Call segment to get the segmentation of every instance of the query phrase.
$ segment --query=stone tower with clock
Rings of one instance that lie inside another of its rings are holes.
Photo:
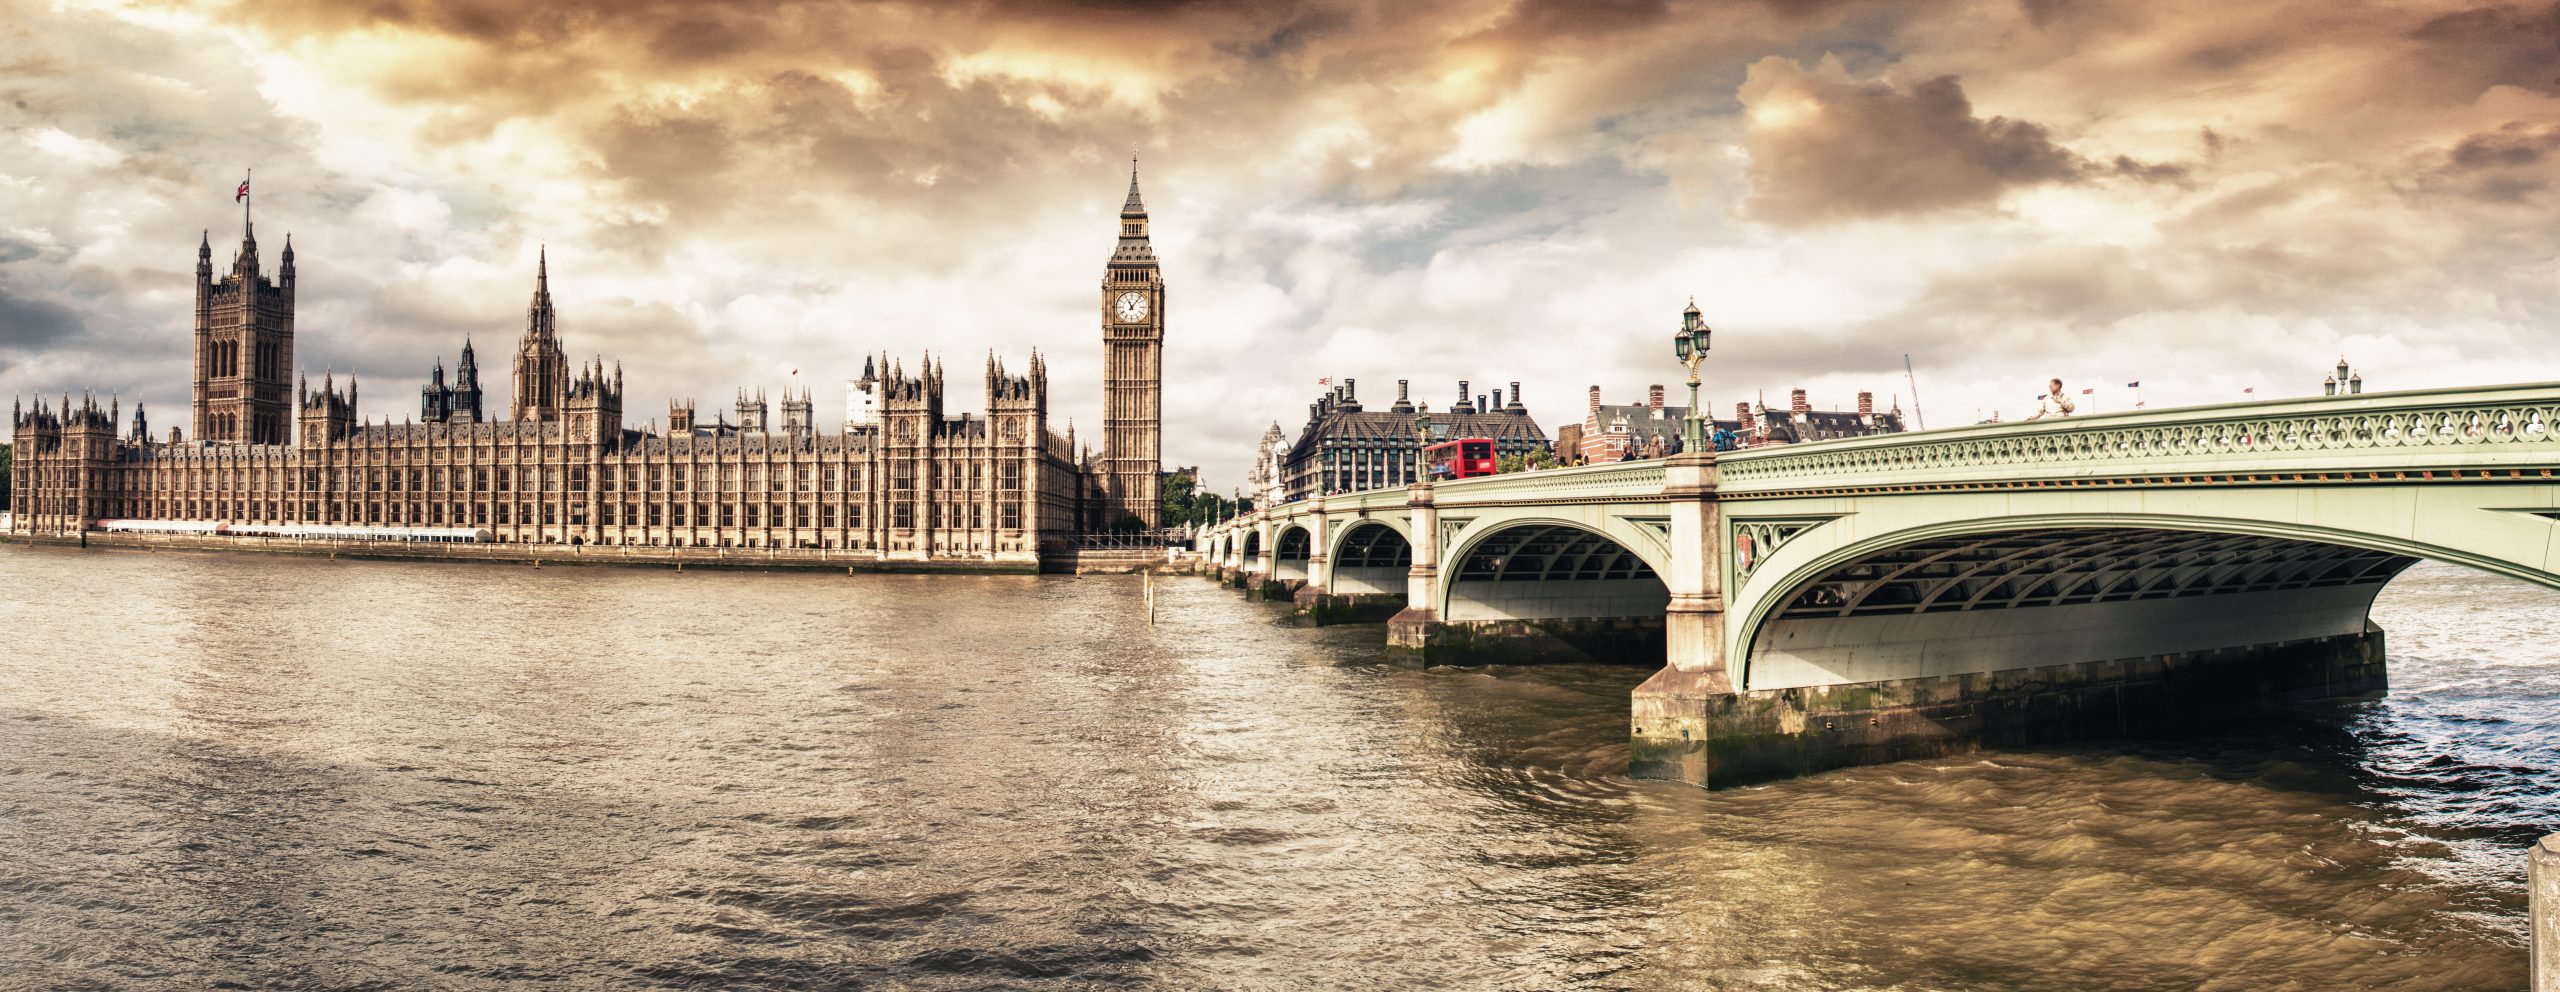
[[[1141,198],[1134,159],[1130,187],[1120,215],[1120,233],[1101,285],[1104,356],[1104,450],[1100,467],[1103,498],[1100,529],[1119,529],[1133,518],[1150,530],[1160,526],[1161,359],[1164,336],[1165,286],[1149,241],[1147,213]]]

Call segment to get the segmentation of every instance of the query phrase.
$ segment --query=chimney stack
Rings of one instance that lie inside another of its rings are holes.
[[[1799,416],[1811,412],[1805,389],[1800,388],[1791,390],[1791,411]]]
[[[1595,384],[1589,387],[1588,393],[1589,397],[1589,412],[1596,415],[1602,404],[1602,391],[1600,386]]]
[[[1736,418],[1737,424],[1744,428],[1748,428],[1752,420],[1749,401],[1739,401],[1736,405]]]
[[[1408,388],[1409,384],[1407,379],[1399,379],[1398,382],[1397,402],[1402,403],[1409,402]]]
[[[1665,403],[1665,387],[1660,384],[1654,384],[1649,387],[1648,406],[1657,420],[1660,418]]]
[[[1356,378],[1346,378],[1344,381],[1344,399],[1356,401]]]
[[[1512,407],[1518,407],[1522,406],[1519,382],[1514,381],[1509,383],[1510,400],[1508,405]]]
[[[1460,403],[1466,403],[1470,395],[1470,383],[1466,380],[1460,380],[1458,383],[1458,398]]]
[[[1872,417],[1874,413],[1872,391],[1861,391],[1857,394],[1858,400],[1857,412],[1863,417]]]

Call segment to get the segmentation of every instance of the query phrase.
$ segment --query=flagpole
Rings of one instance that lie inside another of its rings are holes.
[[[254,169],[244,171],[243,189],[249,191],[244,193],[242,199],[244,210],[244,239],[253,238],[253,228],[251,224],[251,209],[253,205],[254,194],[252,182]]]

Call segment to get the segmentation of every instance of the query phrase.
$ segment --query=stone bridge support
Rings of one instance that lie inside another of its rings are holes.
[[[1420,652],[1429,644],[1431,633],[1438,624],[1440,526],[1435,501],[1435,484],[1426,480],[1410,486],[1408,505],[1412,563],[1408,573],[1406,605],[1388,620],[1388,642],[1391,648]]]
[[[1329,558],[1329,530],[1323,497],[1319,496],[1313,500],[1305,524],[1310,534],[1309,555],[1306,562],[1306,587],[1322,592],[1330,589]]]
[[[1374,597],[1344,596],[1335,590],[1336,563],[1332,552],[1338,533],[1325,509],[1324,497],[1318,496],[1310,503],[1311,514],[1306,520],[1311,542],[1306,567],[1306,583],[1294,592],[1293,598],[1301,621],[1319,626],[1375,619]],[[1357,520],[1347,526],[1357,526]]]
[[[1670,511],[1671,563],[1664,577],[1671,593],[1665,621],[1665,666],[1632,693],[1631,774],[1640,778],[1665,778],[1706,784],[1709,779],[1708,727],[1702,716],[1734,694],[1736,686],[1728,665],[1714,453],[1702,452],[1677,455],[1666,463],[1664,493]]]
[[[1249,599],[1289,599],[1292,589],[1281,581],[1278,553],[1278,545],[1281,535],[1290,526],[1285,520],[1275,520],[1267,515],[1255,524],[1258,551],[1248,569],[1244,587]]]

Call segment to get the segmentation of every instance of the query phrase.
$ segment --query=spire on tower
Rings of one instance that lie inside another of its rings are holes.
[[[1145,211],[1140,192],[1137,158],[1133,152],[1130,188],[1122,210],[1123,215],[1143,215]]]
[[[537,281],[531,308],[538,313],[549,313],[553,308],[547,280],[547,244],[538,249]]]

